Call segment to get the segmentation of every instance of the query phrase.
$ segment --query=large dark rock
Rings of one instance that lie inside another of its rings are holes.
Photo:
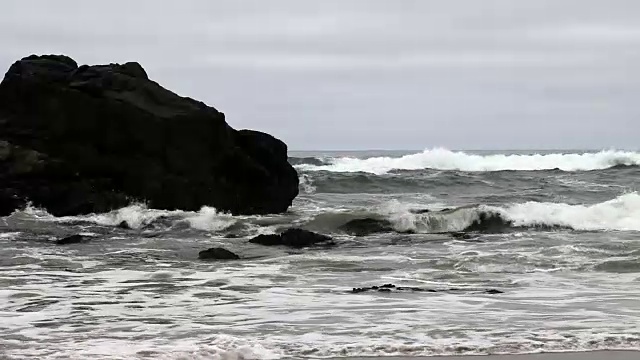
[[[236,131],[227,124],[223,114],[199,101],[179,96],[150,80],[145,71],[138,63],[80,66],[68,56],[28,56],[13,64],[0,85],[0,215],[5,215],[29,201],[55,215],[67,215],[106,211],[127,205],[132,201],[145,201],[152,208],[196,210],[205,205],[238,214],[284,213],[298,193],[298,175],[287,161],[287,147],[283,142],[267,134],[249,130]]]
[[[209,248],[211,249],[204,250],[199,252],[199,259],[204,260],[236,260],[241,258],[238,255],[230,251],[223,248]]]
[[[299,248],[315,246],[330,246],[335,245],[331,237],[305,230],[296,228],[292,228],[287,230],[281,234],[257,235],[248,242],[268,246],[273,246],[280,245],[295,248]]]

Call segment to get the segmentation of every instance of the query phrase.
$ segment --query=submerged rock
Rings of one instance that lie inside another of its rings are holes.
[[[132,229],[131,225],[128,222],[124,220],[117,225],[118,228],[128,230]]]
[[[73,235],[62,238],[55,241],[56,245],[62,245],[75,244],[83,242],[89,239],[88,238],[88,237],[82,235],[76,234],[77,235]]]
[[[443,213],[449,212],[456,209],[448,208],[444,208],[437,211],[435,211],[431,209],[426,208],[424,209],[410,209],[409,212],[419,215],[423,214],[427,214],[436,212]]]
[[[240,259],[240,256],[230,251],[223,248],[211,248],[206,250],[200,251],[198,257],[202,260],[235,260]]]
[[[139,63],[79,66],[71,58],[61,55],[31,56],[13,63],[0,85],[0,216],[6,215],[29,202],[57,216],[104,212],[127,205],[134,201],[146,202],[150,208],[196,210],[206,205],[236,214],[260,214],[285,212],[298,192],[298,175],[287,159],[287,145],[269,134],[248,130],[235,130],[226,123],[224,114],[198,101],[177,95],[151,80]]]
[[[500,214],[492,212],[487,212],[483,211],[479,213],[478,219],[474,220],[471,224],[464,229],[463,232],[495,233],[499,233],[504,232],[508,230],[513,226],[513,222],[509,220],[503,218]]]
[[[363,218],[361,219],[355,219],[348,222],[340,226],[338,229],[350,235],[357,236],[366,236],[374,233],[395,232],[391,222],[387,220],[376,219],[372,218]]]
[[[478,237],[471,234],[463,232],[450,232],[449,235],[455,239],[462,240],[471,240],[476,238]]]
[[[283,242],[282,235],[280,234],[261,234],[249,240],[250,243],[258,244],[267,246],[284,245]]]
[[[440,289],[435,289],[415,287],[407,287],[397,286],[393,284],[385,284],[380,286],[375,286],[354,288],[350,291],[353,293],[359,293],[371,291],[384,292],[428,292],[432,293],[441,292],[470,292],[475,293],[496,294],[500,294],[505,292],[495,289],[484,289],[480,290],[474,289],[462,289],[458,288]]]
[[[484,291],[484,293],[489,294],[501,294],[505,292],[500,290],[494,289],[488,289]]]
[[[305,230],[296,228],[291,228],[280,234],[259,235],[248,241],[251,243],[269,246],[281,245],[295,248],[299,248],[315,246],[330,246],[335,245],[331,237]]]
[[[410,213],[421,215],[419,214],[425,214],[430,213],[433,211],[430,209],[412,209],[411,208]]]

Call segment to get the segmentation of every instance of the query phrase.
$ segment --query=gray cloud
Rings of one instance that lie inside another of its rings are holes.
[[[32,53],[67,53],[83,63],[140,61],[155,80],[175,91],[204,101],[225,112],[232,126],[254,128],[273,133],[287,142],[292,149],[417,149],[436,146],[467,149],[516,148],[638,148],[640,109],[634,96],[640,89],[640,1],[550,0],[354,1],[188,1],[172,2],[111,0],[107,4],[84,1],[6,0],[0,13],[0,67],[8,67],[12,61]]]

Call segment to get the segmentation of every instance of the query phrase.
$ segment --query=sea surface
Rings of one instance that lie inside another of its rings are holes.
[[[206,207],[197,212],[155,210],[138,203],[106,214],[57,218],[38,208],[18,209],[10,216],[0,219],[0,359],[251,359],[312,358],[397,355],[406,356],[514,353],[609,349],[640,349],[640,153],[629,151],[594,151],[462,152],[436,148],[410,152],[290,152],[290,160],[301,176],[300,194],[287,214],[267,216],[231,216]],[[334,237],[336,247],[293,249],[250,244],[247,239],[292,227],[300,227]],[[365,236],[353,236],[340,229],[347,221],[364,218],[389,222],[393,229]],[[219,246],[238,253],[242,260],[210,262],[198,260],[198,251]],[[387,284],[431,291],[370,291],[355,293],[351,289]],[[88,240],[78,244],[56,245],[55,240],[74,234],[84,234]],[[493,226],[471,226],[480,225],[489,217]],[[125,220],[131,229],[117,227]]]

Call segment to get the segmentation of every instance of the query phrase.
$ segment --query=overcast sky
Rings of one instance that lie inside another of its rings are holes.
[[[64,53],[85,64],[139,61],[155,81],[180,94],[199,99],[225,113],[230,124],[237,128],[251,128],[269,132],[289,143],[289,149],[420,149],[442,146],[452,149],[621,148],[640,149],[640,0],[438,0],[336,1],[318,0],[245,1],[239,0],[192,1],[122,0],[97,1],[2,0],[0,7],[0,68],[7,69],[13,61],[32,53]]]

